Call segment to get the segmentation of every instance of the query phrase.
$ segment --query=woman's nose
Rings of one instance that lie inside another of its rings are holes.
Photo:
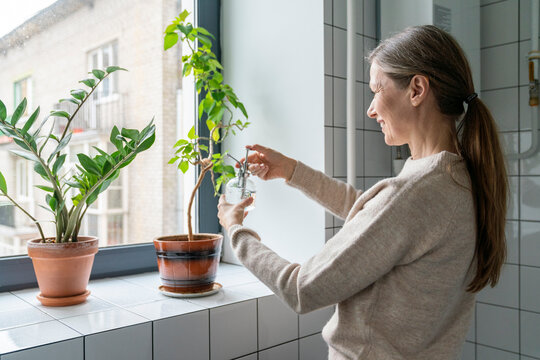
[[[371,118],[376,118],[376,114],[377,115],[374,109],[373,102],[373,100],[370,104],[369,108],[367,110],[367,116]]]

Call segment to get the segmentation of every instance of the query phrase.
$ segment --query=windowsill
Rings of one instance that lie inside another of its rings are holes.
[[[10,292],[0,293],[0,355],[75,338],[172,317],[272,295],[271,291],[246,269],[240,266],[221,263],[215,280],[224,286],[218,293],[206,297],[182,299],[167,297],[158,290],[160,283],[159,274],[155,272],[90,281],[88,288],[92,293],[84,304],[66,307],[43,307],[35,297],[40,291],[36,288]]]

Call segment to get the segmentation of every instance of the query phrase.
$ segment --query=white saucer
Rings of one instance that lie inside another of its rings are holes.
[[[163,289],[163,285],[159,286],[159,289],[162,294],[168,296],[178,298],[191,298],[208,296],[216,293],[219,292],[222,287],[223,286],[219,283],[215,282],[212,289],[204,292],[196,293],[185,293],[171,292]]]

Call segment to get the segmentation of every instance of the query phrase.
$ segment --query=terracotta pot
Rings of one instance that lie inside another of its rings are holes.
[[[95,255],[98,251],[98,241],[97,237],[79,236],[78,242],[70,243],[41,243],[39,239],[29,240],[27,244],[29,256],[32,260],[36,276],[41,293],[37,297],[44,306],[61,306],[72,305],[84,302],[90,293],[87,288]]]
[[[165,236],[154,239],[154,245],[156,249],[158,266],[163,290],[171,292],[182,293],[200,293],[212,290],[220,259],[221,248],[223,236],[218,234],[194,234],[194,241],[188,241],[188,235],[181,235]]]

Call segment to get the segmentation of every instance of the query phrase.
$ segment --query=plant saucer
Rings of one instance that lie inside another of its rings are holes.
[[[215,282],[212,289],[207,291],[202,292],[190,293],[186,293],[174,292],[168,291],[164,289],[163,285],[159,286],[159,289],[162,294],[170,297],[181,298],[191,298],[208,296],[216,293],[220,291],[222,287],[223,286],[219,283]]]

